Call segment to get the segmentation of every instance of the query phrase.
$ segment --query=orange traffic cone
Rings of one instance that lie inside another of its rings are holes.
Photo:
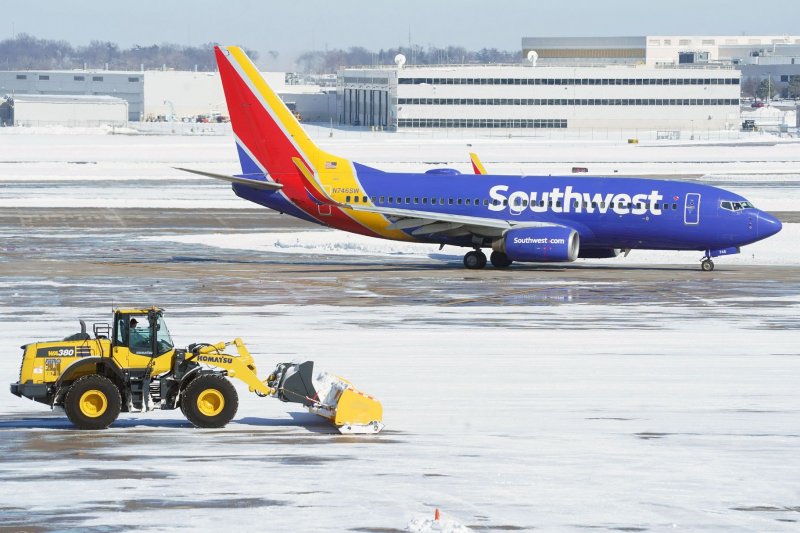
[[[439,521],[440,519],[440,512],[438,508],[435,509],[434,519],[435,521]]]

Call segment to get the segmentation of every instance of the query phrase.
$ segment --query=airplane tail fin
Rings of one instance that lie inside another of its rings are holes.
[[[233,46],[216,46],[215,53],[233,129],[237,139],[237,148],[244,175],[267,175],[267,178],[283,184],[291,183],[301,179],[296,161],[300,161],[322,178],[331,179],[338,169],[349,166],[349,161],[322,151],[310,138],[301,126],[294,115],[266,82],[250,59],[241,48]]]
[[[484,175],[488,173],[479,158],[477,154],[473,152],[469,153],[473,168],[475,174],[482,174]]]

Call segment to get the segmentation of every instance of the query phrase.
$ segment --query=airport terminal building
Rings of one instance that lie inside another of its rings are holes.
[[[652,67],[641,65],[561,66],[534,66],[530,65],[507,66],[484,65],[357,69],[339,71],[337,108],[339,123],[347,125],[392,128],[465,128],[643,130],[718,130],[739,128],[740,124],[740,72],[729,66],[709,66],[704,68]]]

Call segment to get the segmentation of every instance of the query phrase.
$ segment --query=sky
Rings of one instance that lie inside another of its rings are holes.
[[[75,45],[84,45],[93,40],[112,41],[125,48],[138,44],[144,46],[168,42],[186,45],[198,45],[210,42],[241,45],[259,51],[261,67],[287,68],[296,56],[304,51],[361,46],[375,50],[413,43],[424,47],[454,45],[470,49],[495,48],[506,50],[521,49],[521,37],[590,36],[685,34],[690,35],[779,35],[800,33],[796,21],[800,19],[800,2],[794,0],[783,2],[773,10],[751,0],[671,0],[667,3],[648,0],[561,0],[557,2],[527,0],[407,0],[400,2],[373,0],[307,0],[274,2],[267,0],[137,0],[133,2],[106,0],[30,0],[5,3],[0,20],[0,41],[23,32],[39,38],[65,40]]]

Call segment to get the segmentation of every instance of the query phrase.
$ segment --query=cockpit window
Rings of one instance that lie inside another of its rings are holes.
[[[723,209],[731,211],[737,211],[748,208],[752,208],[754,207],[750,202],[746,201],[721,201],[720,206]]]

